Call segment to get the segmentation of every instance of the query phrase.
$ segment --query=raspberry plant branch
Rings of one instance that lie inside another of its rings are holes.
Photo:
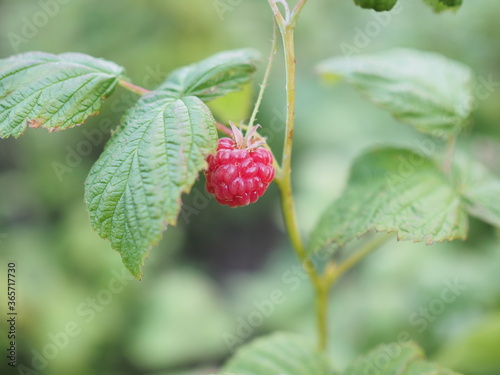
[[[231,137],[232,135],[232,131],[228,127],[221,123],[217,122],[216,121],[216,125],[218,130],[219,131],[224,134]]]
[[[280,29],[281,32],[282,30],[282,29],[286,23],[285,18],[284,19],[277,5],[277,1],[277,0],[269,0],[269,3],[271,7],[274,14],[274,17]],[[280,1],[278,1],[278,2],[282,2]]]
[[[254,123],[262,101],[265,90],[267,86],[272,66],[273,62],[277,49],[277,30],[276,21],[273,24],[273,36],[271,49],[269,57],[268,62],[264,76],[263,81],[261,84],[259,94],[252,113],[251,117],[249,121],[248,126],[250,129]]]
[[[283,214],[287,231],[294,249],[309,277],[315,290],[315,302],[318,340],[317,345],[321,351],[325,351],[328,344],[328,301],[329,293],[336,280],[371,252],[387,241],[389,236],[377,237],[339,265],[330,262],[326,268],[324,274],[320,274],[313,264],[306,251],[301,238],[295,209],[291,179],[291,161],[293,145],[293,138],[295,121],[296,91],[296,67],[294,33],[297,20],[307,0],[300,0],[295,7],[290,15],[283,19],[275,0],[268,0],[275,15],[276,22],[279,26],[284,48],[286,72],[286,88],[287,108],[285,138],[281,166],[277,173],[276,182],[280,189]]]
[[[151,92],[151,91],[133,84],[130,82],[123,80],[121,80],[118,82],[120,86],[121,86],[129,91],[130,91],[139,95],[143,95]]]
[[[325,274],[325,279],[328,289],[332,288],[340,277],[361,261],[361,260],[384,244],[389,240],[395,236],[390,233],[385,235],[376,235],[373,239],[356,251],[349,257],[344,261],[339,264],[335,263],[330,263],[327,267]]]
[[[295,25],[291,21],[288,13],[285,21],[279,9],[275,0],[268,0],[273,12],[281,33],[285,56],[286,78],[286,93],[287,107],[285,137],[281,166],[281,170],[277,174],[276,181],[281,193],[282,208],[285,224],[290,240],[297,255],[312,282],[315,291],[318,340],[318,348],[325,351],[327,343],[327,309],[328,289],[324,281],[315,268],[305,249],[300,233],[295,208],[291,180],[291,160],[293,145],[293,139],[295,119],[295,97],[296,83],[295,79],[296,69],[294,34]],[[295,20],[302,8],[300,6],[295,15]]]
[[[302,9],[307,2],[307,0],[300,0],[296,5],[293,10],[291,16],[291,22],[295,25],[296,22],[299,15],[302,10]]]

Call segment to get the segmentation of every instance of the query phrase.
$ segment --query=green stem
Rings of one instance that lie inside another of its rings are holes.
[[[275,0],[269,0],[269,3],[274,14],[275,19],[278,24],[280,28],[281,31],[282,29],[282,28],[286,23],[286,22],[281,13],[277,5]]]
[[[138,86],[133,84],[129,82],[124,80],[120,80],[119,83],[119,85],[130,91],[139,95],[143,95],[151,92],[151,91]]]
[[[307,1],[308,0],[300,0],[296,5],[292,12],[291,19],[291,23],[295,25],[299,15]]]
[[[273,61],[274,60],[274,56],[276,52],[277,37],[276,22],[274,22],[273,30],[273,34],[272,45],[267,67],[264,76],[256,103],[250,119],[248,125],[250,129],[253,125],[262,101],[264,92],[267,85],[271,70]]]
[[[269,0],[270,5],[275,15],[276,21],[280,29],[284,48],[286,72],[286,94],[287,104],[285,138],[280,173],[276,176],[276,181],[280,189],[281,194],[282,208],[285,224],[289,237],[297,256],[301,262],[309,277],[315,290],[317,320],[318,340],[318,345],[319,349],[325,351],[327,343],[327,320],[328,288],[322,277],[318,273],[308,256],[301,238],[296,215],[291,180],[291,160],[293,145],[293,139],[295,120],[295,107],[296,69],[294,35],[294,25],[286,21],[280,13],[275,0]]]
[[[372,240],[356,251],[349,257],[344,261],[338,265],[333,263],[328,266],[325,275],[326,283],[328,288],[330,289],[340,277],[353,267],[369,254],[384,244],[390,239],[394,237],[394,234],[389,233],[389,234],[375,236]]]
[[[334,263],[329,263],[326,268],[324,274],[319,274],[312,261],[308,256],[300,235],[294,204],[291,180],[291,162],[295,117],[296,63],[295,56],[294,31],[296,22],[307,0],[299,0],[290,15],[285,0],[268,0],[274,14],[281,33],[284,48],[286,71],[286,92],[287,104],[286,125],[284,145],[281,165],[281,169],[277,174],[275,181],[279,187],[281,193],[282,209],[287,231],[294,249],[309,277],[314,288],[318,337],[318,348],[322,351],[326,350],[328,342],[328,302],[329,292],[336,280],[366,256],[388,240],[393,235],[378,236],[360,249],[339,265]],[[276,2],[282,3],[287,11],[285,19],[281,13]]]
[[[316,317],[317,321],[318,343],[318,349],[321,351],[326,351],[328,343],[328,300],[330,288],[327,283],[325,278],[321,278],[320,283],[315,286],[316,304]]]

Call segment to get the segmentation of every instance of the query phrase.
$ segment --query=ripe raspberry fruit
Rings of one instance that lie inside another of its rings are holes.
[[[219,203],[233,207],[244,206],[257,201],[259,197],[263,195],[274,178],[275,172],[273,165],[273,156],[268,150],[262,147],[263,141],[253,141],[252,139],[258,127],[249,128],[245,139],[240,130],[231,124],[234,139],[224,138],[219,139],[216,154],[207,156],[208,169],[205,171],[207,191],[214,196]]]

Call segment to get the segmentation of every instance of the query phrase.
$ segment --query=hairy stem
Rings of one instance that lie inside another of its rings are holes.
[[[277,5],[276,0],[269,0],[269,3],[274,14],[275,19],[279,26],[281,31],[282,27],[286,24],[286,22],[281,13]]]
[[[295,25],[296,22],[299,15],[307,1],[308,0],[299,0],[292,12],[291,19],[291,23]]]
[[[327,283],[325,278],[321,278],[320,283],[315,285],[316,307],[317,330],[318,334],[318,347],[320,351],[326,351],[328,343],[328,299],[329,295],[330,287]]]
[[[230,137],[232,137],[232,133],[231,129],[230,129],[226,126],[218,122],[216,122],[217,129],[222,133]]]
[[[345,260],[339,264],[335,264],[333,263],[328,266],[325,275],[327,286],[330,289],[340,277],[363,259],[372,252],[377,249],[384,244],[390,239],[394,237],[394,234],[389,234],[382,235],[377,235],[370,241]]]
[[[276,22],[274,22],[273,31],[273,36],[271,50],[266,70],[256,103],[250,119],[248,124],[249,128],[253,126],[254,123],[263,98],[263,95],[268,82],[274,58],[276,51],[277,37]]]
[[[280,188],[283,214],[286,227],[291,242],[295,251],[310,279],[315,290],[317,319],[318,339],[318,346],[320,350],[325,350],[327,343],[327,317],[328,287],[317,271],[307,254],[301,238],[294,205],[294,200],[291,181],[291,160],[293,145],[293,139],[295,120],[295,113],[296,67],[294,37],[294,26],[290,21],[288,12],[285,20],[277,7],[276,0],[268,0],[273,11],[281,33],[284,48],[286,72],[286,97],[287,101],[286,122],[285,138],[280,171],[275,180]],[[301,6],[298,11],[300,12]]]
[[[139,95],[143,95],[151,92],[151,91],[141,87],[133,84],[129,82],[124,80],[120,80],[119,83],[119,85],[130,91]]]

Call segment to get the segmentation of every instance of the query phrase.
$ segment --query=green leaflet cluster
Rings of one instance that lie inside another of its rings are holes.
[[[236,353],[223,367],[219,375],[329,375],[333,374],[342,375],[364,375],[368,374],[389,375],[460,375],[426,360],[422,351],[413,341],[396,342],[391,344],[379,346],[366,355],[359,357],[342,372],[335,372],[326,355],[318,351],[309,341],[298,335],[285,333],[278,333],[270,336],[261,338],[239,349]]]
[[[379,12],[382,11],[390,11],[396,4],[398,0],[354,0],[354,3],[359,6],[366,9],[372,9]],[[462,0],[422,0],[427,4],[436,12],[441,12],[447,10],[457,10],[462,4]]]
[[[85,195],[92,225],[101,237],[109,239],[113,248],[121,254],[125,265],[135,277],[141,278],[141,267],[148,250],[159,241],[167,225],[175,225],[181,206],[181,195],[190,191],[199,173],[205,166],[206,156],[215,150],[217,139],[216,122],[205,103],[222,96],[242,89],[250,80],[261,55],[250,48],[219,53],[198,63],[178,69],[153,91],[143,96],[125,115],[120,126],[91,170],[86,182]],[[62,130],[81,124],[90,116],[99,113],[103,102],[124,78],[124,69],[114,63],[77,53],[55,55],[39,52],[16,55],[0,61],[0,137],[20,137],[28,126],[34,128],[42,127],[51,131]]]
[[[181,206],[181,194],[189,192],[199,173],[206,166],[205,157],[215,150],[218,138],[215,121],[205,102],[238,90],[251,79],[251,75],[255,70],[259,54],[252,50],[239,50],[220,53],[193,65],[176,70],[154,91],[143,96],[134,107],[127,112],[118,131],[110,141],[105,150],[90,172],[86,182],[86,200],[92,224],[101,237],[109,239],[114,249],[120,252],[125,265],[135,277],[140,278],[143,261],[149,249],[159,241],[167,225],[175,225]]]
[[[472,215],[500,228],[500,207],[498,201],[500,194],[500,179],[488,172],[486,168],[463,153],[446,171],[443,161],[436,160],[438,155],[424,155],[412,150],[393,147],[384,147],[368,151],[357,159],[352,167],[350,177],[343,194],[327,208],[312,233],[307,250],[311,255],[321,250],[334,252],[349,242],[371,231],[396,232],[398,238],[428,243],[466,238],[468,231],[468,216]],[[474,82],[472,72],[464,65],[436,54],[404,49],[398,49],[382,53],[348,58],[333,58],[318,65],[318,72],[329,81],[342,78],[359,90],[365,97],[393,115],[397,119],[412,126],[418,131],[451,143],[466,126],[474,104],[473,93]],[[430,138],[429,142],[443,142]]]
[[[77,53],[68,53],[57,55],[40,52],[31,52],[14,56],[0,61],[0,138],[6,138],[12,136],[17,138],[25,132],[27,126],[34,128],[42,127],[52,131],[63,130],[83,123],[89,116],[99,113],[104,99],[111,95],[123,73],[123,68],[111,62]]]

